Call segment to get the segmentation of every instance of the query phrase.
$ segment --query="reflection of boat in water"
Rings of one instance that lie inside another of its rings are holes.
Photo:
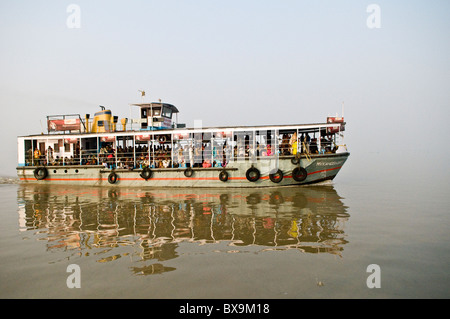
[[[176,258],[180,242],[196,243],[200,245],[225,242],[230,249],[225,252],[236,252],[248,246],[255,246],[264,250],[296,249],[303,252],[340,254],[347,242],[343,226],[349,217],[340,198],[332,186],[313,186],[301,188],[285,188],[236,190],[192,189],[142,190],[134,188],[106,189],[96,187],[84,188],[69,186],[60,187],[37,185],[20,185],[18,190],[19,218],[20,229],[24,231],[39,230],[34,234],[47,242],[48,250],[75,250],[107,249],[109,257],[99,258],[97,262],[106,262],[118,259],[123,251],[114,248],[128,246],[137,247],[132,254],[141,260],[154,260],[161,261]],[[133,271],[144,274],[170,271],[160,264],[152,264],[150,268],[134,267]]]

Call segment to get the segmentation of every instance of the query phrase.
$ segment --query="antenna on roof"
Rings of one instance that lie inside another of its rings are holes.
[[[143,90],[137,90],[141,93],[142,103],[144,101],[145,93],[145,91]]]
[[[102,109],[100,110],[105,110],[105,107],[101,105],[98,106]]]

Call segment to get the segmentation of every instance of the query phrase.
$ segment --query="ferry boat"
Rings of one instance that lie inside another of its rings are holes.
[[[47,133],[18,137],[18,160],[17,173],[21,183],[58,184],[68,184],[96,186],[149,187],[163,188],[168,187],[231,187],[244,188],[304,185],[334,179],[350,155],[343,141],[345,125],[343,116],[328,117],[325,123],[281,125],[202,127],[196,124],[192,129],[178,122],[178,107],[161,101],[155,102],[130,104],[130,107],[138,107],[140,116],[134,119],[120,118],[102,106],[92,119],[88,113],[83,117],[79,114],[53,115],[47,117]]]

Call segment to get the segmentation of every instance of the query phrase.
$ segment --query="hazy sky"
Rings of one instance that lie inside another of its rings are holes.
[[[47,115],[69,113],[92,114],[99,110],[98,105],[110,107],[116,116],[129,117],[129,103],[140,102],[139,90],[145,89],[147,101],[161,99],[180,108],[179,120],[191,127],[195,119],[202,119],[204,126],[311,123],[323,122],[329,114],[340,113],[344,101],[347,126],[346,142],[355,159],[361,154],[389,151],[393,158],[408,158],[425,154],[439,154],[441,159],[449,159],[448,143],[444,138],[449,137],[450,97],[450,1],[356,1],[244,0],[126,1],[0,0],[0,105],[3,112],[1,129],[3,146],[0,175],[14,175],[16,163],[16,136],[41,133]],[[72,3],[80,9],[79,20],[74,19],[74,11],[67,10]],[[376,4],[379,10],[379,21],[372,11],[366,12],[370,4]],[[380,28],[369,28],[368,21],[379,23]]]

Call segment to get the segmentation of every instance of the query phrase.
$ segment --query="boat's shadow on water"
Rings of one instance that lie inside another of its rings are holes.
[[[37,239],[45,241],[47,250],[73,256],[93,256],[97,262],[111,262],[125,255],[130,256],[133,261],[143,261],[147,263],[134,264],[129,268],[134,274],[145,275],[176,270],[161,263],[166,260],[177,258],[180,243],[188,243],[192,245],[211,245],[222,243],[228,248],[223,252],[240,252],[251,247],[258,251],[295,249],[307,253],[328,253],[340,255],[347,241],[344,227],[350,216],[341,199],[332,185],[260,189],[172,189],[156,190],[112,188],[26,185],[20,185],[18,189],[18,210],[20,230]],[[211,250],[217,251],[216,246],[211,246]]]

